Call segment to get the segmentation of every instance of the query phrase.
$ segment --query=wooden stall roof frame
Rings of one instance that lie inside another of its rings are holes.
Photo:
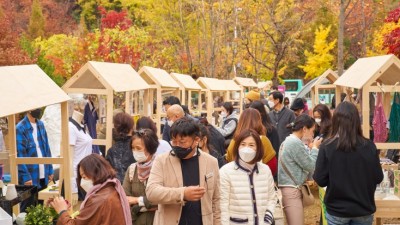
[[[156,113],[153,117],[153,119],[156,123],[157,129],[159,131],[161,130],[162,102],[163,102],[162,95],[162,91],[172,91],[174,96],[179,96],[180,85],[175,81],[169,73],[162,69],[147,66],[143,66],[138,72],[141,77],[149,84],[151,89],[156,89]],[[148,102],[153,102],[153,94],[154,93],[150,92]]]
[[[343,91],[344,88],[351,88],[362,89],[362,121],[363,135],[369,139],[369,117],[370,113],[369,102],[369,92],[382,92],[385,94],[384,101],[385,114],[388,114],[390,109],[390,92],[399,91],[398,83],[400,79],[400,61],[395,55],[389,54],[391,55],[385,55],[358,59],[343,75],[338,78],[334,84],[336,85],[336,99],[337,105],[340,101],[340,95]],[[375,143],[378,149],[400,149],[400,143]],[[377,85],[377,80],[385,86],[383,88]]]
[[[106,124],[112,124],[113,110],[114,92],[128,92],[149,89],[150,87],[146,81],[133,69],[131,65],[126,64],[102,62],[88,61],[83,67],[62,86],[63,90],[67,93],[81,93],[86,94],[107,95],[107,111]],[[106,140],[98,139],[94,139],[92,144],[101,145],[105,145],[107,151],[112,145],[112,130],[113,126],[107,126],[106,131]]]
[[[330,69],[327,69],[323,74],[319,76],[315,83],[311,86],[311,93],[312,107],[313,107],[318,104],[319,104],[319,98],[318,94],[320,89],[335,89],[336,87],[336,85],[334,83],[339,77],[336,72]],[[321,84],[323,83],[326,78],[330,83],[331,84]]]
[[[192,104],[190,100],[192,91],[197,92],[198,92],[199,96],[197,108],[201,111],[201,92],[202,88],[201,87],[190,75],[175,73],[170,73],[170,74],[175,81],[180,85],[181,93],[181,104],[186,104],[190,110],[192,108]],[[188,91],[188,96],[186,96],[186,91]]]
[[[272,85],[273,85],[272,81],[260,81],[262,82],[258,82],[257,85],[257,86],[260,91],[264,90],[262,91],[269,91]]]
[[[229,101],[229,92],[232,91],[238,91],[240,92],[239,101],[239,110],[240,114],[242,112],[243,104],[242,100],[243,98],[243,93],[242,89],[235,81],[231,80],[220,80],[215,78],[199,77],[196,82],[202,87],[204,92],[206,92],[207,98],[207,120],[210,122],[212,118],[213,102],[212,93],[215,92],[225,92],[224,101]]]
[[[72,203],[71,176],[71,157],[69,149],[68,114],[68,106],[69,96],[60,88],[36,65],[23,65],[19,66],[10,66],[0,67],[0,117],[8,117],[9,134],[10,142],[10,167],[12,183],[18,184],[18,169],[17,165],[22,164],[60,164],[61,172],[60,179],[64,181],[65,186],[65,198]],[[61,146],[60,157],[39,158],[31,157],[19,158],[17,155],[15,115],[21,113],[34,109],[43,107],[61,102]],[[19,212],[19,207],[14,207],[15,212]]]
[[[258,88],[258,86],[256,82],[251,78],[237,77],[236,76],[233,80],[240,86],[250,88]]]

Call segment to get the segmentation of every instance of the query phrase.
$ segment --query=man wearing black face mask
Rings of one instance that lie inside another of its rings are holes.
[[[193,225],[220,225],[220,214],[219,169],[217,161],[214,157],[199,150],[198,146],[200,131],[198,124],[189,118],[183,117],[173,123],[171,128],[172,150],[169,154],[165,153],[156,157],[152,167],[146,190],[148,200],[154,204],[158,204],[158,212],[155,217],[154,224],[171,225],[184,225],[188,224]]]
[[[50,147],[48,143],[47,134],[43,122],[39,120],[41,113],[41,109],[39,108],[28,112],[26,116],[16,125],[17,147],[17,151],[18,157],[51,157]],[[20,185],[34,185],[38,187],[38,190],[42,190],[46,188],[49,180],[53,180],[53,169],[52,165],[34,164],[20,164],[18,167],[18,177]],[[29,198],[21,203],[21,211],[25,211],[26,207],[33,203],[34,198]]]

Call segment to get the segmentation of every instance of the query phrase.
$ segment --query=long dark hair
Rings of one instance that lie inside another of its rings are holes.
[[[329,136],[331,132],[332,120],[332,116],[330,111],[328,107],[324,104],[319,104],[314,107],[313,112],[317,112],[320,114],[321,118],[321,122],[319,126],[318,127],[319,130],[318,130],[320,134],[323,134],[325,138]]]
[[[337,146],[338,150],[348,152],[355,151],[357,144],[364,143],[367,139],[363,136],[362,132],[360,116],[356,107],[352,102],[344,101],[339,104],[336,108],[333,114],[332,121],[332,127],[331,142],[338,137],[338,142]]]
[[[257,109],[261,116],[262,122],[267,131],[267,132],[271,132],[273,128],[273,126],[270,118],[266,111],[265,106],[261,101],[253,101],[250,106],[250,108],[252,108]]]
[[[211,152],[212,149],[214,149],[210,143],[210,133],[208,129],[205,125],[201,124],[199,124],[200,132],[200,137],[202,140],[205,136],[207,138],[207,142],[205,144],[208,150]]]

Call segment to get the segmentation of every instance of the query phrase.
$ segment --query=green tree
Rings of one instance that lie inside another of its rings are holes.
[[[45,19],[42,12],[42,7],[40,4],[39,0],[33,0],[29,22],[28,30],[28,34],[31,39],[34,39],[38,37],[43,37],[45,33],[44,29],[45,25]]]
[[[305,51],[304,53],[307,58],[306,64],[303,66],[298,66],[303,69],[306,73],[305,79],[312,79],[321,75],[323,72],[332,67],[332,63],[335,57],[329,52],[334,48],[336,43],[336,39],[328,43],[327,41],[331,28],[330,26],[326,27],[321,25],[315,32],[315,40],[313,48],[313,52]]]

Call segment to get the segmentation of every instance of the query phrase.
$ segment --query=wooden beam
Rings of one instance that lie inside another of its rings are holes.
[[[369,117],[370,112],[369,101],[370,97],[369,96],[369,92],[367,87],[364,87],[362,90],[362,100],[361,104],[362,118],[362,127],[364,138],[365,136],[368,140],[370,137],[370,125],[369,121],[370,115]],[[351,98],[351,96],[347,96],[350,98]]]
[[[375,144],[378,150],[379,149],[400,149],[400,144],[398,143],[375,143]]]
[[[8,116],[8,134],[10,142],[10,154],[9,152],[10,167],[11,183],[16,184],[18,184],[18,169],[16,159],[17,155],[16,134],[16,125],[15,114]],[[20,213],[19,205],[17,205],[13,207],[13,212],[17,215]]]
[[[86,94],[103,95],[107,95],[108,91],[105,89],[96,89],[80,88],[66,88],[65,91],[67,93],[75,93]]]
[[[93,145],[105,145],[103,146],[107,145],[107,139],[93,139]]]
[[[63,158],[61,157],[54,158],[50,157],[36,158],[38,157],[17,157],[15,160],[16,164],[58,164],[62,165],[64,162]]]

